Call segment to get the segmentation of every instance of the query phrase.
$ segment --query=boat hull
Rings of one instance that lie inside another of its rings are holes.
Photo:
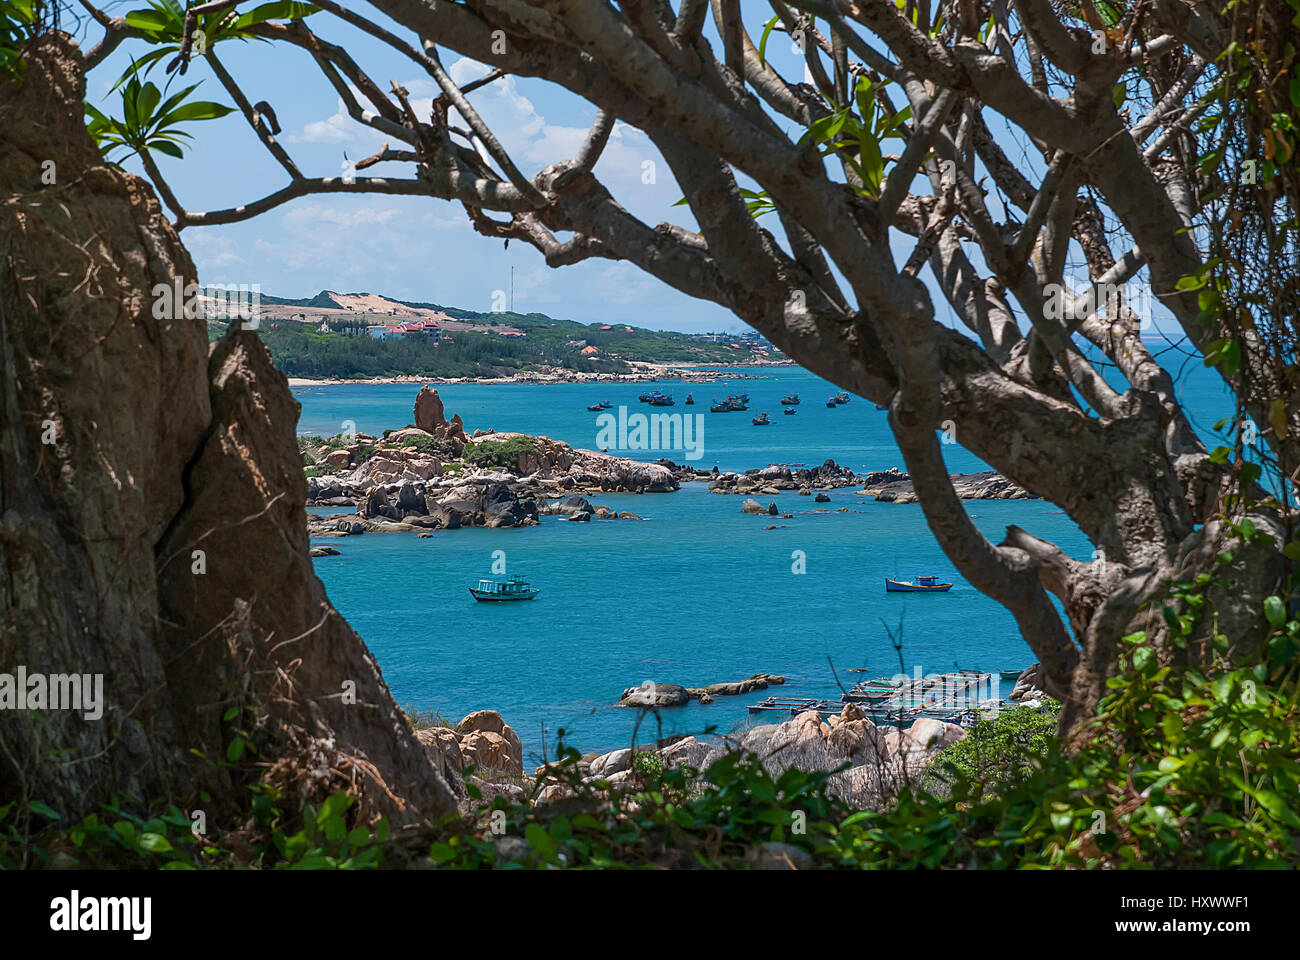
[[[929,585],[923,585],[893,580],[886,578],[885,583],[886,592],[948,592],[954,584],[948,583]]]
[[[514,595],[491,594],[477,591],[473,588],[469,588],[469,591],[476,601],[481,602],[520,602],[534,599],[541,593],[540,589]]]

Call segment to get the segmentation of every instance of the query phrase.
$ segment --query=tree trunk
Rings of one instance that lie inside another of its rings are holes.
[[[0,801],[38,799],[76,817],[114,794],[193,807],[201,787],[212,793],[208,828],[218,832],[241,807],[247,782],[259,777],[312,800],[344,787],[357,795],[363,821],[385,814],[400,826],[454,812],[454,797],[414,739],[364,644],[330,604],[307,556],[305,486],[294,434],[299,408],[261,341],[252,333],[235,333],[209,348],[203,319],[156,295],[195,282],[195,267],[145,183],[105,163],[84,129],[81,55],[63,34],[40,40],[21,86],[0,83],[0,188],[4,192],[0,324],[0,674],[103,674],[103,716],[65,709],[15,710],[0,721]],[[219,764],[241,729],[259,751],[236,766]]]

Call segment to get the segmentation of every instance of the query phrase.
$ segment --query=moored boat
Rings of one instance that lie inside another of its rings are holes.
[[[953,585],[951,582],[939,583],[936,576],[917,576],[911,581],[903,581],[885,578],[885,588],[887,592],[945,592],[951,589]]]
[[[832,397],[827,400],[826,405],[829,408],[833,408],[839,405],[835,397]]]
[[[684,401],[685,405],[694,405],[695,401],[693,399],[693,395],[689,393],[688,394]]]
[[[797,405],[801,402],[798,394],[790,394],[785,396],[781,400],[782,405]]]
[[[783,412],[786,415],[793,415],[797,413],[797,410],[793,407],[786,407]]]
[[[650,406],[674,406],[674,401],[671,395],[659,394],[650,399],[648,402]]]
[[[1015,682],[1019,678],[1024,671],[1020,669],[1003,669],[999,671],[999,675],[1002,680]]]
[[[758,416],[751,419],[754,425],[767,425],[771,423],[771,421],[767,413],[762,413]]]
[[[519,601],[532,600],[540,594],[540,589],[531,588],[527,580],[513,577],[505,580],[481,579],[476,586],[468,587],[469,591],[476,601],[485,602]]]
[[[833,397],[836,403],[841,405],[849,403],[849,395],[845,392],[840,392]]]
[[[587,406],[587,411],[600,411],[606,409],[602,403],[598,403]]]

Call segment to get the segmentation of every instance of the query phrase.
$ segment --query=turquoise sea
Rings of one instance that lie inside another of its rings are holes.
[[[553,751],[557,731],[583,752],[627,746],[634,736],[637,712],[612,706],[624,688],[649,680],[695,686],[773,672],[793,679],[782,688],[661,711],[662,731],[651,716],[636,735],[639,740],[676,732],[728,731],[751,722],[746,706],[768,694],[832,698],[864,674],[845,672],[854,667],[889,676],[901,668],[889,635],[901,636],[905,672],[1024,667],[1034,660],[1006,610],[965,583],[934,541],[918,506],[875,503],[844,488],[820,505],[791,493],[765,498],[794,519],[745,516],[737,496],[709,494],[705,483],[689,483],[673,494],[593,495],[589,499],[646,520],[571,523],[554,516],[526,529],[438,531],[428,540],[409,534],[364,535],[335,541],[342,554],[315,561],[332,601],[370,645],[398,702],[409,709],[436,711],[453,720],[476,709],[496,708],[520,734],[530,765]],[[861,397],[831,410],[824,403],[835,387],[799,367],[743,371],[759,377],[707,384],[659,383],[678,400],[671,412],[704,414],[704,455],[690,465],[734,471],[776,463],[815,465],[830,458],[859,472],[903,465],[883,413]],[[602,399],[646,413],[635,397],[645,385],[467,385],[438,386],[448,416],[459,412],[469,432],[479,427],[549,436],[585,448],[596,446],[596,415],[584,408]],[[330,435],[348,428],[373,433],[409,424],[418,384],[301,386],[299,433]],[[967,507],[985,534],[996,543],[1013,522],[1086,560],[1093,548],[1067,517],[1045,501],[973,502]],[[496,550],[505,550],[508,573],[527,577],[543,592],[535,602],[478,605],[466,587],[490,571]],[[1201,430],[1232,409],[1217,378],[1190,364],[1180,380],[1183,398]],[[956,584],[947,595],[885,594],[883,578],[932,573]],[[708,399],[742,391],[751,395],[750,413],[709,414]],[[976,457],[954,444],[945,448],[953,472],[987,469]],[[781,416],[779,397],[793,390],[803,398],[797,416]],[[774,416],[771,427],[753,427],[749,417],[765,410]],[[685,461],[681,452],[636,454]]]

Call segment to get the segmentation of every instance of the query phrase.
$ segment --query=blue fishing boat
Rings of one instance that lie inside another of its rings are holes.
[[[788,394],[782,398],[781,403],[784,405],[797,405],[801,402],[798,394]]]
[[[540,590],[531,588],[528,581],[520,578],[510,578],[505,580],[481,579],[476,586],[469,587],[469,591],[477,602],[495,602],[531,600],[539,596]]]
[[[902,581],[885,578],[885,588],[887,592],[948,592],[952,587],[953,583],[939,583],[936,576],[917,576],[911,581]]]
[[[762,413],[758,416],[751,419],[754,426],[769,425],[771,421],[767,413]]]
[[[797,410],[793,407],[787,407],[783,410],[784,415],[793,415],[797,413]]]
[[[652,406],[674,406],[674,401],[671,395],[659,394],[646,401]]]

